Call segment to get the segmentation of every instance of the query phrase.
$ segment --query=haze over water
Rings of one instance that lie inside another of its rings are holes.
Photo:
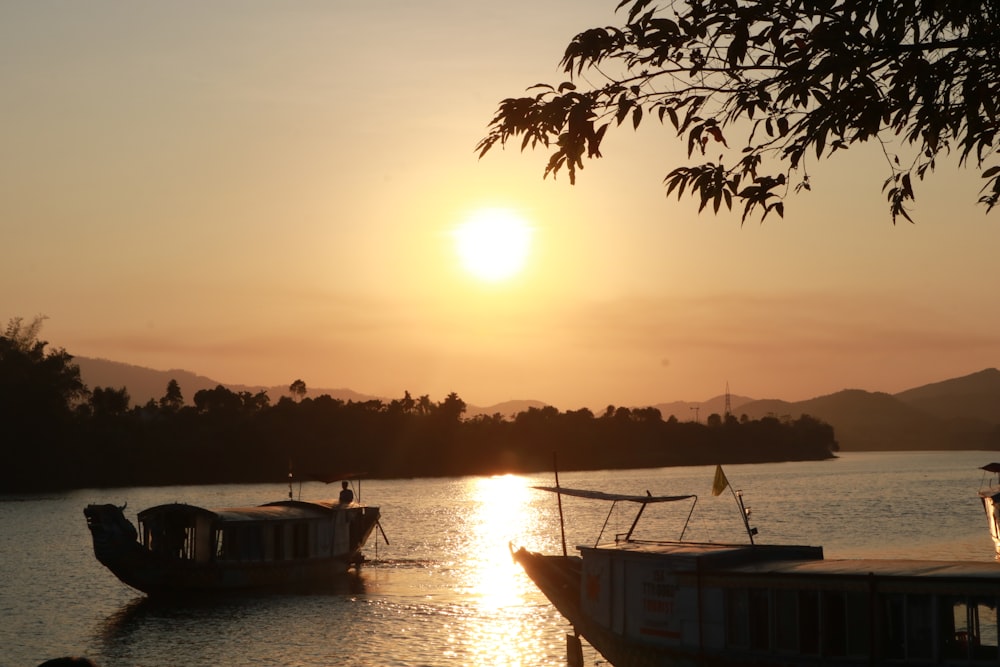
[[[509,557],[508,542],[554,553],[561,549],[555,496],[530,489],[533,484],[552,484],[551,474],[489,478],[475,477],[362,482],[362,501],[381,507],[388,545],[381,539],[368,545],[369,566],[338,590],[299,595],[251,595],[210,602],[155,605],[120,582],[95,560],[82,510],[90,502],[128,502],[127,516],[157,503],[180,501],[216,507],[260,503],[285,497],[288,489],[280,485],[147,488],[74,491],[66,494],[0,498],[0,667],[32,666],[57,655],[87,655],[104,667],[195,667],[230,664],[382,667],[485,665],[565,665],[564,636],[568,626]],[[993,560],[993,550],[976,493],[982,477],[978,467],[992,460],[989,452],[849,453],[834,461],[725,466],[730,483],[743,491],[761,542],[823,545],[828,558],[874,557]],[[711,497],[712,467],[560,474],[563,486],[629,493],[700,495],[686,540],[745,541],[731,494]],[[568,545],[594,542],[609,509],[605,503],[564,498]],[[673,509],[650,508],[643,517],[641,537],[677,538],[687,505]],[[337,490],[314,482],[294,489],[304,500],[328,497]],[[633,514],[615,511],[605,536],[627,529]],[[584,663],[593,664],[596,656],[588,646]]]

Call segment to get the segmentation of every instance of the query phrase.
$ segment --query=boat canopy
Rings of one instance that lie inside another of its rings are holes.
[[[631,541],[632,535],[647,505],[654,503],[674,502],[693,499],[690,509],[679,539],[683,539],[697,500],[697,495],[654,496],[647,491],[646,496],[610,493],[598,491],[573,489],[559,486],[554,487],[546,486],[533,486],[534,489],[588,499],[612,501],[611,508],[595,544],[595,546],[599,543],[618,502],[633,502],[641,505],[628,531],[623,535],[616,535],[616,542],[622,541],[627,542]],[[560,523],[562,524],[562,509],[560,500]],[[563,538],[564,546],[564,556],[565,554],[565,538]],[[565,536],[564,527],[562,531]]]
[[[653,496],[647,492],[645,496],[639,495],[617,494],[598,491],[573,489],[563,487],[533,486],[534,489],[552,492],[570,496],[599,500],[635,502],[641,504],[673,502],[697,498],[697,495]]]
[[[319,518],[329,515],[337,503],[331,502],[281,501],[260,506],[237,507],[209,509],[183,503],[170,503],[149,508],[139,513],[138,518],[144,522],[157,517],[172,517],[192,519],[198,515],[227,522],[248,521],[268,521]]]

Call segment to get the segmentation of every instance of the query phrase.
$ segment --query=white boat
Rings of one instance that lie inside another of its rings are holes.
[[[826,560],[821,547],[755,544],[748,522],[748,544],[724,544],[634,539],[635,526],[648,504],[680,501],[694,496],[625,495],[573,490],[557,487],[536,487],[559,493],[639,505],[638,515],[627,533],[578,549],[578,554],[545,555],[511,547],[514,559],[569,622],[574,630],[568,637],[570,665],[582,665],[581,636],[615,667],[756,665],[762,667],[814,665],[828,667],[916,664],[995,664],[999,663],[997,607],[1000,602],[1000,563],[900,560]]]
[[[984,508],[997,557],[1000,558],[1000,463],[993,462],[980,468],[990,474],[988,481],[984,476],[984,482],[989,485],[979,490],[979,496]]]

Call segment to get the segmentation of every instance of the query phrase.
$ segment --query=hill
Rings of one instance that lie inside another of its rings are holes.
[[[893,450],[991,449],[1000,449],[1000,381],[1000,373],[993,368],[978,373],[904,391],[894,395],[851,389],[799,402],[789,402],[773,400],[755,401],[742,405],[739,411],[753,418],[769,415],[796,417],[807,414],[833,424],[842,451]]]
[[[732,413],[738,417],[744,414],[753,419],[769,416],[794,420],[805,413],[834,425],[837,439],[843,451],[883,450],[1000,449],[1000,370],[990,368],[965,376],[932,383],[893,394],[850,389],[798,402],[790,402],[776,399],[758,400],[743,396],[729,396]],[[133,405],[142,405],[163,396],[170,379],[178,380],[185,401],[190,405],[197,390],[216,388],[221,382],[184,370],[160,371],[102,359],[76,357],[83,380],[91,389],[98,387],[127,388]],[[679,401],[654,405],[666,420],[672,415],[680,421],[705,421],[709,415],[725,412],[725,395],[700,402]],[[532,407],[543,408],[547,403],[535,400],[511,400],[491,406],[467,405],[466,417],[500,414],[507,419]],[[380,397],[362,394],[349,389],[309,388],[308,396],[327,395],[345,401],[390,400],[397,397]],[[288,393],[287,386],[225,385],[232,391],[266,392],[273,403]]]
[[[91,390],[98,387],[119,389],[123,387],[127,389],[132,405],[144,405],[151,400],[158,401],[166,392],[166,387],[171,380],[176,380],[186,404],[193,405],[193,397],[198,391],[213,389],[223,383],[189,371],[177,369],[162,371],[99,358],[74,357],[73,362],[79,365],[82,379]],[[546,403],[533,400],[512,400],[489,406],[467,406],[466,417],[500,414],[507,419],[531,407],[542,408]],[[311,388],[307,389],[309,396],[327,395],[339,400],[361,402],[372,400],[389,400],[400,397],[380,397],[364,394],[345,388]],[[257,393],[264,390],[273,403],[282,397],[291,395],[287,386],[274,386],[229,384],[225,385],[230,391]]]

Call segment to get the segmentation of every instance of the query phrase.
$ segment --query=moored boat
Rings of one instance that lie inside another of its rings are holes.
[[[151,507],[138,513],[138,529],[124,516],[124,507],[111,504],[90,505],[84,510],[97,559],[125,583],[153,597],[321,585],[360,567],[365,560],[362,549],[380,521],[380,509],[355,502],[325,501],[309,502],[289,499],[256,506],[210,509],[183,503],[172,503]]]
[[[993,562],[958,562],[903,560],[826,560],[820,546],[754,544],[752,531],[747,523],[749,544],[724,544],[634,539],[632,531],[648,504],[681,500],[678,496],[600,494],[555,487],[538,487],[559,493],[639,504],[639,511],[628,533],[578,549],[579,555],[545,555],[521,548],[512,552],[516,561],[573,627],[573,637],[582,637],[616,667],[736,665],[779,666],[803,665],[996,664],[999,659],[997,609],[1000,600],[1000,564]]]
[[[991,537],[994,544],[996,555],[1000,559],[1000,463],[993,462],[980,468],[991,475],[988,480],[983,479],[988,485],[984,488],[980,487],[979,494],[987,519]]]

